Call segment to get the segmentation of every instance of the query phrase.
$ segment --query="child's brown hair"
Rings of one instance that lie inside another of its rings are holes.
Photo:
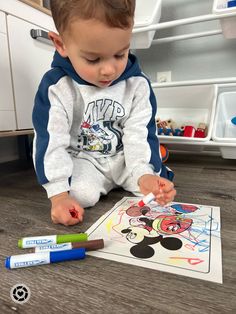
[[[135,0],[51,0],[50,3],[52,15],[55,25],[59,33],[63,33],[68,29],[69,23],[73,22],[77,18],[86,20],[94,18],[99,20],[111,27],[123,28],[124,29],[131,27],[133,23],[135,7]]]

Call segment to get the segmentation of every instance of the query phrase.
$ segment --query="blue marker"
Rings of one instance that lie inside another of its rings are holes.
[[[61,262],[71,260],[85,259],[85,248],[77,248],[75,249],[62,251],[50,252],[43,252],[24,254],[12,256],[7,257],[5,261],[5,267],[9,269],[20,268],[24,267],[37,266],[41,265],[46,264]]]
[[[231,119],[232,124],[236,125],[236,116]],[[235,0],[235,2],[236,2],[236,1]]]

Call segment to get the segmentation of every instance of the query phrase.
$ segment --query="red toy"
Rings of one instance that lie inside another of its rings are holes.
[[[205,138],[206,136],[206,127],[205,123],[199,123],[197,130],[196,129],[194,137],[199,138]]]
[[[183,136],[186,137],[194,137],[195,133],[195,128],[192,126],[187,125],[184,127],[184,131]]]

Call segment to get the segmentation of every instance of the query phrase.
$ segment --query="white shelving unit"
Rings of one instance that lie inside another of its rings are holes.
[[[152,36],[148,44],[148,46],[146,41],[143,47],[140,42],[134,46],[141,49],[149,47],[152,45],[158,45],[178,41],[209,36],[221,35],[227,38],[235,38],[236,36],[235,26],[236,20],[236,7],[228,9],[225,9],[227,0],[214,0],[212,4],[212,13],[208,14],[160,23],[154,23],[140,27],[135,27],[133,33],[134,38],[140,34],[146,34],[146,39],[150,38],[149,32],[152,32]],[[160,136],[160,142],[164,144],[169,148],[173,150],[204,152],[208,150],[220,153],[223,158],[236,159],[236,141],[226,142],[228,141],[214,141],[212,138],[212,126],[207,140],[200,140],[196,138],[187,138],[164,136]],[[236,76],[234,77],[220,77],[208,79],[181,81],[162,83],[153,82],[152,85],[158,98],[158,93],[163,94],[161,90],[165,91],[169,89],[166,95],[171,94],[175,88],[193,88],[197,86],[216,85],[218,91],[217,96],[225,89],[232,88],[232,90],[236,90]],[[153,32],[159,30],[192,24],[198,24],[202,22],[212,21],[215,20],[220,20],[221,24],[221,28],[203,32],[199,32],[163,38],[151,40],[154,36]],[[212,110],[212,118],[215,123],[215,110]],[[163,112],[163,108],[159,100],[160,111]],[[236,103],[235,105],[235,117],[236,115]],[[211,106],[216,106],[213,102]],[[164,105],[167,107],[166,100]],[[168,107],[172,107],[172,103]]]
[[[153,45],[161,45],[177,41],[181,41],[203,37],[224,36],[228,38],[236,37],[235,25],[236,21],[236,8],[225,9],[224,4],[228,0],[212,0],[212,12],[208,14],[174,20],[160,23],[161,12],[163,0],[148,0],[148,2],[141,0],[136,0],[137,5],[135,15],[135,24],[132,37],[131,48],[137,49],[144,48],[149,48]],[[8,22],[9,17],[20,18],[25,24],[31,23],[40,28],[50,29],[54,28],[51,16],[33,9],[24,3],[30,3],[33,1],[24,0],[23,2],[14,0],[5,1],[0,0],[0,9],[1,13]],[[236,142],[227,142],[213,141],[210,129],[207,140],[183,139],[178,139],[174,137],[161,137],[161,143],[165,143],[170,149],[190,151],[202,151],[218,149],[224,158],[222,150],[229,151],[230,157],[236,159]],[[186,80],[161,83],[154,82],[152,85],[158,96],[160,90],[168,90],[172,91],[177,88],[189,88],[213,85],[217,85],[218,94],[228,88],[232,88],[232,92],[236,90],[236,76],[234,77],[216,77],[209,79]],[[221,21],[221,28],[204,31],[154,39],[155,31],[193,24],[199,25],[201,23],[217,20]],[[18,132],[23,132],[30,133],[33,129],[23,130],[31,127],[28,117],[20,126],[18,114],[16,110],[16,121],[14,115],[13,105],[7,109],[12,114],[13,118],[12,126],[7,125],[3,130],[9,130],[9,132],[1,132],[0,136],[7,136],[14,135]],[[8,36],[4,30],[6,22],[1,24],[0,34],[2,38]],[[14,72],[16,65],[12,71],[13,88],[15,88],[17,84],[16,76]],[[52,47],[47,45],[48,54],[52,55],[53,51]],[[42,44],[35,41],[32,44],[38,47]],[[211,110],[211,118],[215,119],[214,114],[215,110]],[[8,52],[7,56],[12,59],[13,55]],[[30,118],[30,110],[24,110],[28,115]],[[20,127],[14,128],[17,120]],[[16,42],[9,40],[9,45]],[[43,15],[43,25],[41,24],[42,18],[42,13]],[[11,101],[13,104],[13,97],[11,94]],[[16,101],[17,92],[14,92]],[[17,109],[18,104],[16,103],[14,107]],[[20,63],[16,60],[15,65]],[[24,100],[20,103],[26,103]]]

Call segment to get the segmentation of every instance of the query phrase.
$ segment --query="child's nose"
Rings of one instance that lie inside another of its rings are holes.
[[[113,75],[114,75],[115,71],[115,68],[113,64],[111,63],[107,63],[103,65],[101,69],[101,75],[104,76],[109,77]]]

